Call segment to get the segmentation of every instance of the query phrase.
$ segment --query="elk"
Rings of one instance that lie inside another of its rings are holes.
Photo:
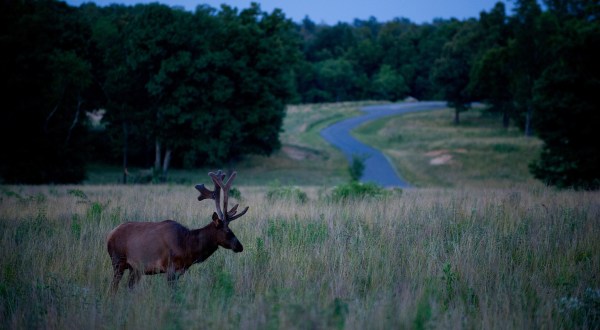
[[[211,256],[220,246],[226,249],[230,249],[237,253],[243,251],[243,247],[229,227],[230,222],[235,220],[244,215],[250,207],[245,208],[241,213],[237,213],[238,203],[228,211],[228,202],[229,192],[233,180],[236,176],[236,172],[232,173],[228,180],[224,183],[225,175],[221,170],[208,173],[214,183],[214,191],[207,189],[203,184],[199,184],[194,187],[201,193],[197,200],[211,199],[215,201],[216,209],[212,216],[212,222],[200,229],[190,230],[176,221],[170,220],[159,222],[126,222],[113,229],[107,236],[107,248],[114,272],[110,290],[113,294],[117,292],[119,283],[125,271],[129,270],[128,286],[131,290],[139,280],[143,274],[148,275],[166,273],[168,284],[173,285],[176,279],[183,275],[190,266],[196,263],[201,263]],[[223,209],[221,209],[221,190],[223,194]]]

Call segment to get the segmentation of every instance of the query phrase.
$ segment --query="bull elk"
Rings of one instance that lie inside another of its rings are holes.
[[[248,206],[239,214],[237,213],[238,203],[228,211],[228,202],[229,192],[233,179],[237,176],[234,171],[227,181],[223,182],[226,176],[220,170],[215,173],[210,171],[209,175],[214,183],[214,191],[209,190],[202,183],[194,187],[201,193],[197,200],[214,199],[217,211],[212,214],[212,222],[200,229],[190,230],[176,221],[170,220],[159,222],[129,222],[121,224],[112,230],[107,237],[107,249],[110,256],[114,272],[110,290],[113,294],[117,291],[119,283],[125,271],[129,269],[128,287],[133,288],[143,274],[148,275],[167,273],[167,283],[171,284],[193,264],[203,262],[215,252],[219,246],[238,252],[243,252],[243,247],[229,227],[229,223],[244,215],[248,211]],[[221,206],[221,189],[223,193],[223,210]]]

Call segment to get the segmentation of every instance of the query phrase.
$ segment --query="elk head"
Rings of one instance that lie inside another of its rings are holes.
[[[227,181],[223,182],[226,176],[220,169],[217,173],[211,172],[209,174],[214,184],[214,191],[207,189],[202,183],[194,187],[201,193],[197,200],[211,199],[215,200],[216,210],[211,217],[216,230],[215,235],[216,241],[218,245],[224,248],[233,250],[235,252],[242,252],[244,248],[229,227],[229,223],[244,215],[250,207],[246,207],[241,213],[237,214],[238,203],[228,210],[228,198],[231,185],[237,173],[233,172]],[[221,190],[223,194],[223,208],[221,208]]]

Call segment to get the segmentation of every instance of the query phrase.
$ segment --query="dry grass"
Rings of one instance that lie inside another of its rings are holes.
[[[208,223],[213,204],[198,202],[192,186],[0,186],[0,316],[3,328],[20,329],[40,328],[61,329],[115,328],[292,329],[346,328],[350,329],[447,328],[597,328],[599,322],[600,276],[600,193],[557,191],[544,188],[480,189],[462,190],[414,189],[379,200],[371,199],[335,203],[321,197],[329,192],[319,188],[304,188],[310,200],[302,205],[289,200],[266,200],[266,188],[241,185],[242,204],[251,206],[249,213],[231,226],[246,249],[240,255],[221,249],[203,264],[196,265],[180,279],[177,289],[171,292],[163,275],[146,276],[132,293],[122,287],[115,298],[106,295],[112,273],[105,245],[105,235],[116,225],[125,221],[175,219],[194,229]]]

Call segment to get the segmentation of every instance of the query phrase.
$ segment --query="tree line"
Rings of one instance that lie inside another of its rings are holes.
[[[97,6],[89,3],[76,8],[55,0],[4,1],[0,6],[1,88],[4,101],[2,127],[3,160],[0,170],[4,182],[43,183],[79,182],[85,178],[85,165],[92,161],[154,168],[155,175],[164,178],[170,166],[187,167],[228,164],[250,154],[269,155],[280,147],[279,137],[286,104],[347,101],[371,99],[397,101],[407,98],[446,100],[455,110],[455,123],[460,125],[460,114],[474,102],[485,102],[490,112],[501,114],[502,126],[517,125],[527,135],[537,134],[545,143],[539,160],[529,168],[538,179],[555,186],[594,189],[600,187],[598,146],[593,136],[600,106],[594,92],[600,90],[600,3],[596,0],[543,0],[543,6],[535,0],[516,0],[513,12],[508,13],[502,1],[472,20],[438,19],[420,25],[403,18],[379,23],[375,18],[331,25],[317,24],[307,17],[295,24],[279,9],[267,14],[256,4],[241,10],[224,5],[218,9],[200,5],[193,12],[158,4]],[[100,108],[104,110],[101,125],[93,125],[87,116]]]

